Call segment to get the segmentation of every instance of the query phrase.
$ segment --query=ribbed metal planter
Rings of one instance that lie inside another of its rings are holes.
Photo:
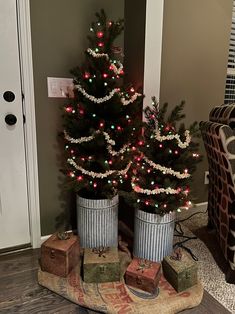
[[[81,247],[87,247],[91,248],[95,247],[104,246],[117,247],[118,243],[118,203],[119,199],[117,194],[113,199],[103,199],[99,200],[87,199],[77,196],[77,218],[78,234],[80,238],[80,243]]]
[[[144,212],[140,210],[136,210],[135,215],[134,243],[134,252],[133,252],[135,256],[153,261],[162,261],[164,257],[172,253],[173,249],[173,242],[175,219],[175,212],[170,213],[163,216],[158,215]]]

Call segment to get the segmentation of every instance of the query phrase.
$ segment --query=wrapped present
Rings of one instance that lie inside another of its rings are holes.
[[[125,275],[125,280],[127,285],[134,287],[139,289],[153,294],[156,292],[160,278],[161,274],[161,264],[156,262],[152,262],[147,260],[134,257],[134,258],[127,268]]]
[[[98,283],[118,281],[120,280],[120,263],[118,253],[118,249],[115,247],[101,247],[97,248],[85,248],[84,252],[83,269],[83,278],[84,282],[89,283]]]
[[[54,234],[47,240],[42,244],[41,249],[41,257],[40,261],[42,270],[62,277],[66,277],[74,267],[78,264],[80,257],[80,249],[78,237],[70,233],[61,233],[58,238],[58,234]]]
[[[181,251],[177,251],[171,256],[165,257],[162,263],[164,276],[177,292],[180,292],[189,288],[196,284],[197,284],[197,264],[192,258],[192,257],[183,250]]]

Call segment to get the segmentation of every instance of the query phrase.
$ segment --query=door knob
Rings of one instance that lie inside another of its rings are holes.
[[[5,120],[6,124],[11,125],[15,125],[17,121],[17,119],[15,115],[11,114],[7,114],[5,117]]]
[[[15,94],[11,91],[5,91],[3,95],[4,100],[8,102],[13,102],[15,98]]]

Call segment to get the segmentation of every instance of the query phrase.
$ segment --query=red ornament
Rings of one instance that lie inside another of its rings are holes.
[[[104,35],[105,34],[101,31],[98,31],[100,32],[96,32],[98,33],[96,34],[98,38],[102,38]]]

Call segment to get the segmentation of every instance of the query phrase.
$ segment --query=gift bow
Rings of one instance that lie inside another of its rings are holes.
[[[106,253],[109,251],[109,247],[100,246],[100,247],[93,248],[92,251],[93,253],[98,254],[99,257],[101,257],[101,256],[105,258],[106,257],[105,254]]]
[[[138,268],[135,270],[140,271],[142,271],[143,274],[144,270],[148,269],[152,267],[152,262],[145,259],[140,259],[142,260],[139,260],[138,264]]]

